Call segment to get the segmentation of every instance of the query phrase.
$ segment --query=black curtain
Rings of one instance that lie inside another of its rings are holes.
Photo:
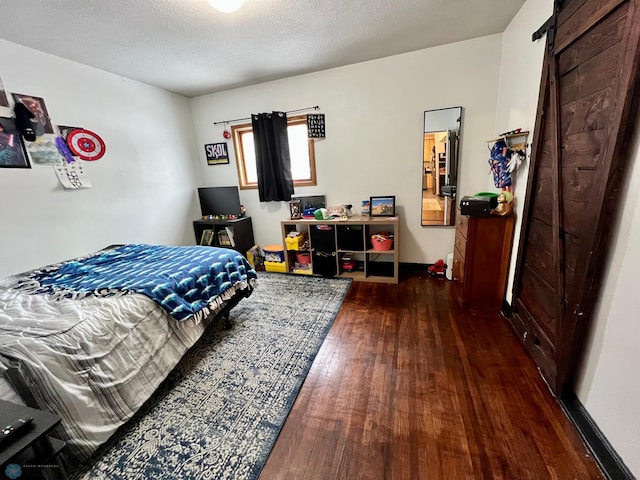
[[[271,113],[252,114],[252,126],[254,139],[256,160],[258,189],[260,202],[275,201],[289,201],[294,191],[293,179],[292,179],[287,127],[287,117],[285,112],[273,112]]]

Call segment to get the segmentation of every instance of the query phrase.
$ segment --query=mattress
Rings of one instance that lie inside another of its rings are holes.
[[[0,281],[0,367],[17,367],[40,408],[58,414],[62,421],[55,435],[68,443],[64,453],[72,463],[83,462],[142,406],[187,351],[199,338],[225,301],[250,288],[255,280],[247,279],[230,286],[207,305],[207,315],[193,315],[179,321],[148,296],[130,291],[121,295],[87,295],[71,297],[56,294],[53,300],[46,295],[36,294],[30,289],[14,288],[24,278],[24,274]],[[15,393],[4,381],[0,386],[0,398],[15,402]]]
[[[18,365],[21,374],[30,387],[40,407],[61,415],[61,426],[57,435],[68,443],[65,450],[74,462],[82,462],[134,414],[156,389],[184,354],[201,336],[210,320],[177,322],[144,295],[128,295],[112,300],[88,297],[82,301],[82,308],[78,308],[77,302],[62,301],[60,306],[66,315],[55,317],[64,319],[53,322],[44,318],[31,319],[13,315],[9,318],[6,312],[0,312],[0,363]]]

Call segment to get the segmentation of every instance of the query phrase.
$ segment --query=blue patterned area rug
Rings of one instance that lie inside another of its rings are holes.
[[[263,467],[314,359],[335,318],[350,285],[349,280],[287,275],[259,272],[259,287],[231,311],[232,330],[224,330],[219,321],[213,324],[136,416],[119,430],[115,436],[94,455],[88,465],[72,474],[72,478],[91,479],[257,479]]]

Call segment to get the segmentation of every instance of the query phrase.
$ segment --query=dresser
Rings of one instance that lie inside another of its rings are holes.
[[[463,308],[500,312],[504,298],[513,238],[514,216],[506,216],[472,217],[461,215],[458,211],[456,226],[454,257],[452,272],[456,295]]]

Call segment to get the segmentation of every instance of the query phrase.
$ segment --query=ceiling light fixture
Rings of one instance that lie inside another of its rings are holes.
[[[226,13],[231,13],[237,11],[241,7],[245,0],[207,0],[210,5],[217,10]]]

